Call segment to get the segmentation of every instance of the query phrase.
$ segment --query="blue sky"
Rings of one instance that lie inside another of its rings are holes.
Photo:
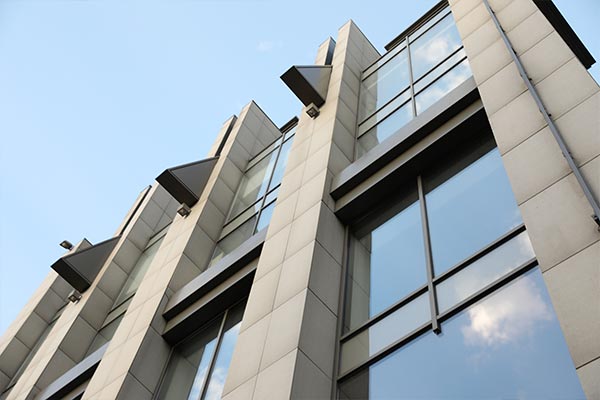
[[[279,126],[299,112],[301,105],[278,77],[293,64],[312,64],[318,46],[351,17],[381,52],[384,45],[438,1],[319,1],[101,0],[0,0],[0,207],[0,330],[2,334],[63,252],[57,244],[65,238],[75,243],[84,237],[95,243],[112,236],[137,194],[167,167],[204,158],[222,123],[253,98]],[[595,20],[600,13],[598,0],[554,0],[594,56],[600,59],[600,38]],[[598,81],[600,68],[595,65],[591,71]]]

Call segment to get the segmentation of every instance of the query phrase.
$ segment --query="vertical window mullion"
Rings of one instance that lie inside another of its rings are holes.
[[[433,282],[433,276],[434,272],[430,237],[426,202],[421,175],[417,175],[417,179],[418,193],[421,213],[426,262],[427,276],[427,283],[430,302],[431,316],[433,331],[437,334],[441,333],[441,328],[438,319],[438,308],[437,297]]]
[[[277,152],[273,166],[270,174],[265,192],[261,201],[260,200],[260,205],[252,232],[255,233],[258,226],[259,221],[267,196],[271,189],[271,185],[273,176],[278,164],[281,151],[283,147],[285,140],[285,134],[282,134],[281,143],[275,151]]]
[[[407,35],[406,41],[407,61],[409,72],[409,81],[411,97],[411,102],[412,106],[413,116],[414,118],[417,114],[416,109],[416,105],[414,87],[414,81],[413,77],[412,64],[410,46],[409,40]]]
[[[217,337],[217,343],[208,366],[206,376],[203,382],[199,397],[197,400],[203,399],[206,394],[208,387],[209,381],[212,375],[213,369],[219,352],[223,337],[223,333],[229,310],[229,309],[224,312]]]

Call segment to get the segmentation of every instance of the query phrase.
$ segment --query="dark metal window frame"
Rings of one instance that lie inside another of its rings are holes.
[[[357,139],[368,133],[383,121],[409,102],[411,102],[413,120],[417,115],[416,96],[421,93],[444,76],[467,58],[466,55],[459,61],[454,64],[417,92],[414,89],[416,84],[434,72],[437,68],[459,52],[464,49],[464,46],[460,46],[442,60],[437,63],[429,69],[421,76],[415,80],[413,76],[413,69],[411,57],[411,43],[413,43],[436,26],[451,13],[449,5],[438,10],[416,28],[415,31],[430,21],[435,20],[431,25],[417,36],[413,38],[408,34],[395,46],[387,53],[381,57],[364,70],[361,80],[361,87],[363,82],[396,57],[401,51],[406,50],[409,75],[409,85],[401,90],[399,93],[365,117],[358,124],[359,127],[394,101],[408,90],[410,91],[410,98],[384,116],[381,120],[376,123],[360,135]],[[396,53],[375,69],[371,71],[368,70],[392,52]]]
[[[168,369],[170,363],[174,353],[179,346],[193,340],[207,326],[221,319],[218,333],[216,338],[217,342],[206,371],[206,377],[203,382],[201,387],[199,399],[202,399],[206,394],[206,390],[208,389],[209,379],[214,371],[215,364],[223,341],[225,324],[230,311],[232,309],[247,301],[247,296],[229,306],[222,312],[202,325],[188,336],[175,343],[171,348],[168,359],[163,370],[156,390],[151,399],[159,399],[160,390],[164,382]]]
[[[525,273],[535,268],[538,264],[536,258],[531,258],[516,268],[502,276],[456,304],[444,312],[433,315],[430,321],[420,326],[366,359],[360,364],[343,373],[338,375],[338,384],[359,373],[403,346],[425,333],[432,330],[436,333],[436,325],[441,333],[441,323],[448,320]],[[349,340],[426,292],[430,291],[430,300],[432,295],[430,287],[436,288],[439,283],[462,270],[484,255],[492,251],[526,230],[523,224],[503,236],[436,278],[432,279],[427,283],[411,293],[381,313],[370,319],[354,330],[340,337],[340,346]]]

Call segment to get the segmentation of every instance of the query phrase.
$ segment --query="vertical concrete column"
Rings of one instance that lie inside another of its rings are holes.
[[[169,221],[175,213],[175,204],[169,205],[171,197],[164,189],[157,185],[151,190],[142,203],[139,211],[126,228],[117,244],[89,289],[84,292],[80,301],[76,303],[68,303],[64,311],[61,315],[9,394],[7,399],[24,399],[33,397],[68,370],[83,360],[91,344],[112,306],[122,286],[150,237]],[[80,249],[88,247],[90,243],[86,243]],[[66,284],[68,293],[70,287]]]
[[[349,164],[353,157],[360,76],[362,69],[377,57],[377,52],[351,20],[340,29],[333,59],[333,68],[326,102],[315,120],[302,111],[276,205],[261,255],[224,389],[224,399],[330,399],[335,373],[333,369],[341,269],[344,247],[344,227],[332,212],[334,205],[329,192],[332,177]],[[321,45],[316,63],[323,65],[329,40]]]
[[[158,250],[107,350],[85,392],[84,399],[117,399],[151,398],[157,388],[161,374],[168,360],[170,347],[161,336],[166,322],[162,316],[165,305],[172,294],[206,269],[244,169],[249,160],[280,134],[278,130],[253,101],[243,109],[235,124],[198,202],[186,218],[177,215],[169,229]],[[228,120],[217,138],[217,142],[211,151],[215,151],[229,125]]]
[[[451,6],[487,114],[516,198],[530,237],[574,363],[588,398],[600,398],[600,274],[600,233],[591,218],[592,210],[535,103],[490,16],[481,0],[450,0]],[[600,196],[600,88],[532,0],[490,0],[490,4],[544,104],[561,133],[573,157],[596,197]]]
[[[39,287],[4,334],[0,340],[0,392],[4,391],[30,353],[35,347],[41,336],[48,327],[59,309],[66,304],[68,295],[72,288],[52,269]],[[90,243],[84,239],[66,254],[89,247]]]

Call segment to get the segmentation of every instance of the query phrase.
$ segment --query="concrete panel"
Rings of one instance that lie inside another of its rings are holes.
[[[262,251],[259,264],[256,271],[255,280],[257,280],[261,278],[278,266],[283,262],[288,241],[291,229],[291,225],[288,225],[279,231],[271,237],[268,235]]]
[[[244,400],[251,399],[255,388],[256,384],[257,377],[255,376],[251,379],[250,379],[233,390],[233,391],[229,392],[225,388],[224,393],[223,400]]]
[[[489,117],[489,121],[493,131],[495,139],[501,154],[504,154],[544,127],[546,124],[544,119],[530,93],[526,91],[508,104]]]
[[[256,380],[251,378],[256,376],[258,373],[271,318],[271,314],[266,317],[241,332],[240,332],[232,358],[231,364],[236,366],[236,368],[231,369],[228,374],[225,384],[224,391],[225,394],[236,391],[239,386],[250,380]],[[252,387],[255,387],[253,382]]]
[[[275,299],[274,306],[277,307],[283,304],[304,290],[308,286],[311,269],[311,264],[315,242],[311,242],[293,255],[284,261]]]
[[[286,399],[290,398],[294,370],[297,354],[297,350],[293,350],[283,357],[258,374],[256,385],[253,398],[256,399]]]
[[[549,128],[544,128],[504,155],[503,162],[509,177],[514,194],[518,204],[521,204],[571,172],[569,167],[556,141]]]
[[[168,360],[171,348],[159,334],[153,329],[149,329],[141,344],[140,351],[137,353],[130,370],[129,374],[143,385],[145,389],[153,393],[158,385],[162,372]]]
[[[527,227],[535,252],[542,269],[547,269],[553,266],[600,239],[600,233],[591,217],[591,209],[572,173],[524,203],[520,207],[524,222]],[[594,176],[598,176],[599,171],[589,171],[595,172]]]
[[[475,79],[478,85],[480,85],[492,76],[497,73],[513,61],[502,39],[498,39],[492,44],[475,57],[468,60]]]
[[[303,320],[304,309],[307,295],[306,290],[293,297],[285,303],[273,310],[270,324],[260,365],[260,369],[263,370],[298,347]]]
[[[497,73],[488,79],[479,86],[479,90],[487,114],[492,115],[515,98],[527,90],[526,86],[514,63],[510,63]]]
[[[600,357],[600,309],[600,241],[588,247],[547,271],[543,275],[572,357],[576,368],[584,365],[595,359]]]
[[[460,35],[463,39],[463,44],[469,60],[475,57],[500,38],[500,36],[492,20],[490,19],[478,28],[468,36]]]
[[[553,32],[523,54],[520,58],[526,72],[533,83],[536,84],[551,74],[574,57],[574,55],[557,32]]]
[[[337,317],[308,289],[306,297],[300,335],[299,349],[330,379],[334,376],[333,366],[335,357],[334,353],[336,338],[336,331]]]
[[[281,271],[280,265],[268,273],[261,278],[254,281],[244,314],[241,330],[245,330],[269,314],[272,310]]]
[[[532,1],[526,0],[515,0],[500,10],[492,8],[494,11],[501,25],[505,31],[511,30],[520,24],[528,17],[538,10],[537,6]]]
[[[511,30],[507,31],[507,35],[513,47],[519,56],[531,48],[552,32],[553,28],[542,13],[540,11],[536,11],[528,17],[521,23]]]
[[[327,400],[331,399],[331,381],[301,350],[297,354],[296,364],[294,370],[294,374],[291,398],[301,400]]]
[[[556,119],[600,90],[598,85],[585,69],[576,57],[572,59],[535,86],[541,99],[549,113]]]
[[[479,5],[476,6],[463,17],[457,20],[456,25],[462,37],[465,37],[470,35],[490,19],[490,17],[484,4],[480,0]]]
[[[600,111],[600,93],[597,93],[574,108],[555,121],[556,125],[563,136],[576,162],[580,165],[589,161],[596,156],[600,154]]]
[[[600,376],[600,359],[596,359],[595,361],[577,370],[583,388],[586,395],[588,399],[600,399],[600,379],[597,378]]]

